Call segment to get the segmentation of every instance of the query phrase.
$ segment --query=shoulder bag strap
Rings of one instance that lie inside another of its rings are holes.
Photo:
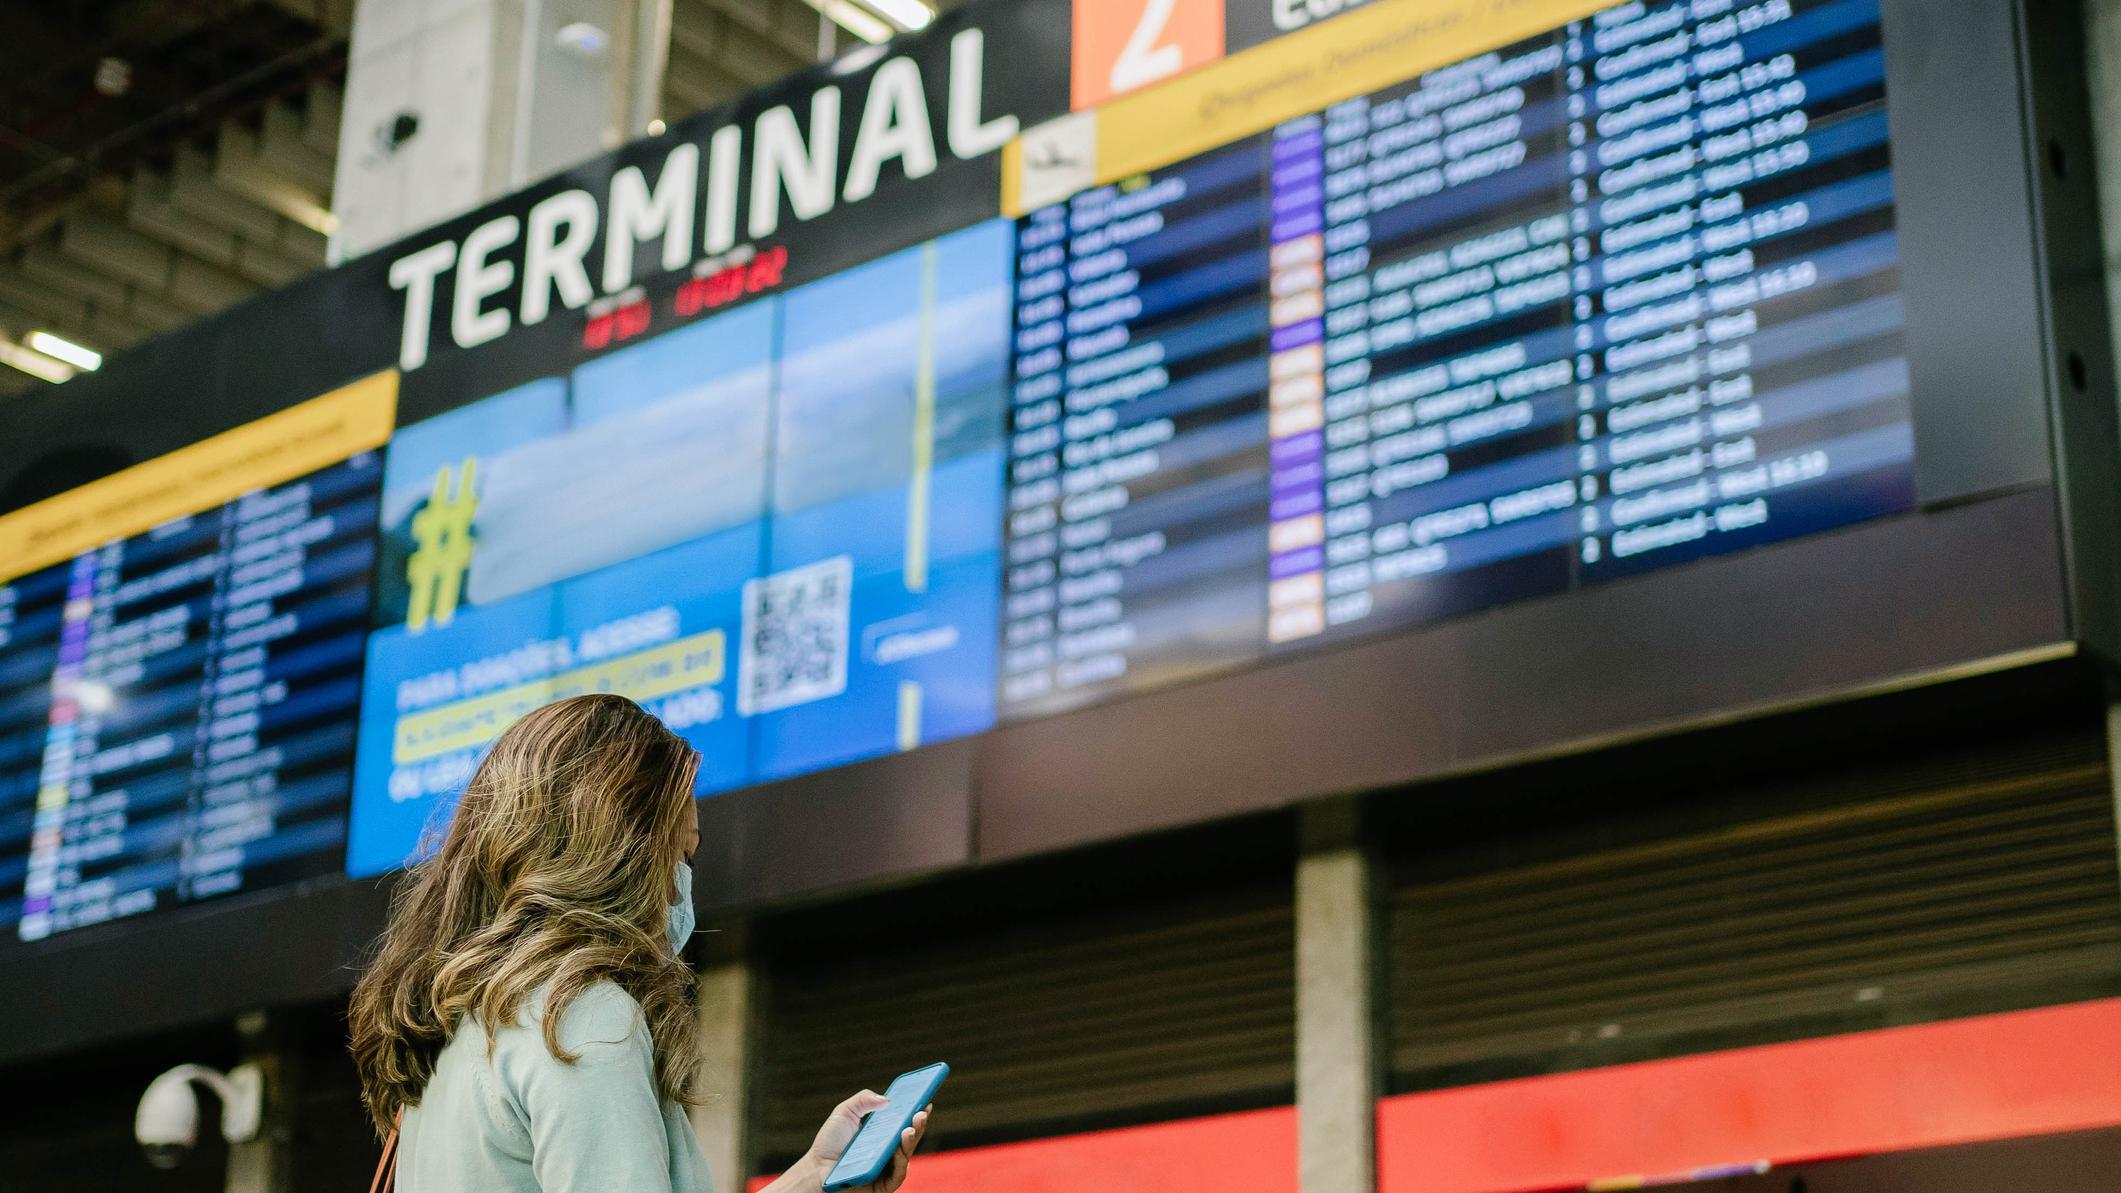
[[[384,1142],[382,1153],[368,1193],[390,1193],[394,1189],[399,1129],[402,1125],[403,1111],[401,1107],[396,1117],[396,1124]]]

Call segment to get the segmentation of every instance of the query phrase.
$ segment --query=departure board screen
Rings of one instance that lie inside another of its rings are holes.
[[[187,902],[339,871],[344,843],[362,648],[368,615],[382,459],[366,451],[334,466],[168,522],[0,585],[0,922],[22,941]]]
[[[701,751],[697,792],[709,794],[981,731],[992,724],[1012,225],[999,218],[608,352],[565,375],[540,379],[398,430],[383,484],[384,564],[368,658],[347,869],[360,876],[402,866],[464,785],[490,737],[535,706],[586,691],[613,691],[638,700]]]
[[[1268,249],[1262,235],[1268,188],[1257,145],[1248,142],[1123,187],[1102,188],[1028,217],[1020,230],[1003,694],[1006,707],[1029,712],[1067,692],[1174,681],[1256,658],[1265,617],[1270,474]]]
[[[1057,190],[1009,220],[991,220],[779,290],[802,239],[708,262],[666,299],[644,290],[589,312],[585,360],[535,360],[542,375],[398,428],[384,482],[380,599],[368,652],[348,870],[365,876],[413,859],[494,734],[533,706],[580,690],[636,697],[701,749],[700,795],[782,779],[1268,660],[1361,634],[1396,630],[1912,507],[1913,444],[1877,0],[1619,5],[1480,55],[1307,111],[1299,107],[1185,158]],[[1154,105],[1095,119],[1153,121]]]
[[[431,845],[492,739],[536,706],[587,691],[630,696],[699,749],[699,796],[777,783],[1086,706],[1914,509],[1915,441],[1880,0],[1690,0],[1627,4],[1380,0],[1272,37],[1203,42],[1151,79],[1117,36],[1110,71],[1031,42],[1116,18],[1088,0],[1002,0],[941,16],[931,33],[691,122],[380,253],[361,284],[389,285],[391,339],[346,352],[380,370],[269,441],[296,454],[328,427],[340,445],[270,473],[11,565],[21,513],[1,517],[0,916],[22,938],[316,873],[387,874]],[[251,450],[207,450],[188,475],[206,484]],[[1926,265],[1925,210],[1909,199],[1910,256]],[[76,509],[90,524],[129,503],[111,496]],[[1037,730],[990,736],[1001,757]]]
[[[1408,626],[1912,507],[1913,445],[1877,0],[1621,5],[1542,36],[1283,123],[1269,133],[1039,208],[1020,220],[1001,716],[1033,715],[1340,637]]]

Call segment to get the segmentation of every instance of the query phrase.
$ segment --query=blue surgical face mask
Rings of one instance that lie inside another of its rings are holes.
[[[677,900],[670,905],[667,929],[670,943],[674,953],[681,951],[696,930],[696,914],[693,901],[693,875],[691,867],[682,861],[676,865]]]

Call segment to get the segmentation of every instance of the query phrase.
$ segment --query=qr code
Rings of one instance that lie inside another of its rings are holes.
[[[844,555],[745,582],[741,635],[738,701],[740,714],[750,716],[834,696],[845,691],[848,665],[852,558]]]

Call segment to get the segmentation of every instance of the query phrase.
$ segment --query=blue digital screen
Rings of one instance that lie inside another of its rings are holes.
[[[993,723],[1013,226],[995,220],[616,351],[575,369],[399,430],[384,477],[385,577],[368,654],[348,870],[367,875],[402,865],[445,814],[490,737],[529,708],[578,691],[613,690],[637,698],[700,749],[702,795],[977,732]]]
[[[744,305],[399,431],[385,472],[382,612],[368,651],[349,870],[376,874],[415,856],[493,735],[532,706],[580,690],[633,694],[701,749],[701,794],[779,779],[1316,648],[1912,508],[1914,446],[1877,0],[1815,0],[1748,9],[1623,6],[1169,165]]]
[[[1913,507],[1914,441],[1877,0],[1765,5],[1620,5],[1546,34],[1283,124],[1255,138],[1033,211],[1021,222],[1001,718],[1039,716],[1254,660],[1590,585]]]

